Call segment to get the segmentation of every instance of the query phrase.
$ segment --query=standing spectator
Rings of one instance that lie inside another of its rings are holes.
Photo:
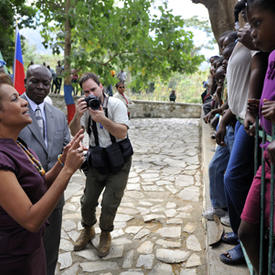
[[[34,63],[35,62],[31,61],[28,66],[29,67],[34,64]]]
[[[109,84],[106,89],[106,93],[110,96],[113,96],[113,89],[112,84]],[[113,70],[111,70],[110,73],[113,79],[115,76],[115,71]]]
[[[260,254],[260,226],[261,200],[261,188],[264,187],[264,201],[265,205],[263,206],[264,214],[264,233],[267,237],[271,233],[274,241],[274,223],[272,228],[269,220],[270,216],[271,196],[274,198],[274,194],[271,194],[271,188],[272,172],[271,164],[275,165],[275,140],[270,143],[267,141],[262,145],[264,150],[264,161],[262,166],[260,166],[254,178],[246,200],[244,208],[241,217],[242,221],[238,232],[241,240],[257,274],[259,274]],[[260,124],[268,135],[272,135],[272,123],[275,123],[275,78],[274,80],[275,71],[274,67],[275,61],[275,42],[274,38],[275,34],[274,28],[275,20],[275,1],[262,1],[248,0],[248,18],[251,25],[251,35],[256,47],[265,52],[270,53],[268,60],[268,66],[264,80],[264,84],[260,100],[259,112]],[[273,250],[272,272],[269,273],[267,261],[268,258],[267,253],[266,239],[264,237],[263,244],[263,268],[260,274],[275,274],[274,267],[274,245]],[[254,105],[257,101],[257,97],[249,97],[248,106],[251,108],[250,104]],[[264,180],[263,187],[261,184],[262,177]]]
[[[72,69],[71,72],[71,79],[73,88],[73,92],[75,96],[76,94],[77,96],[78,92],[79,78],[78,73],[76,69]]]
[[[59,61],[57,62],[56,71],[56,81],[57,85],[55,90],[54,93],[56,93],[60,94],[60,90],[62,85],[62,74],[64,69],[61,65],[61,61]]]
[[[176,91],[174,90],[172,90],[169,96],[170,103],[171,102],[175,102],[176,98]]]
[[[216,135],[216,140],[219,145],[224,146],[224,138],[226,131],[226,127],[235,115],[238,119],[235,126],[234,140],[228,164],[224,177],[224,188],[228,206],[230,222],[233,232],[225,233],[223,239],[228,242],[231,241],[238,242],[238,238],[237,234],[241,219],[240,218],[243,207],[253,178],[254,170],[254,138],[246,133],[244,126],[239,119],[245,119],[246,113],[247,99],[249,95],[256,95],[261,94],[263,81],[266,67],[266,56],[259,52],[251,51],[254,47],[250,33],[250,28],[240,28],[238,32],[239,39],[232,53],[228,62],[226,77],[227,77],[228,99],[229,108],[225,113],[219,125],[219,129]],[[220,260],[227,264],[239,264],[244,262],[244,257],[241,246],[238,243],[235,247],[220,255]]]
[[[52,78],[51,92],[53,93],[54,89],[54,85],[55,86],[55,90],[56,89],[58,85],[56,79],[56,75],[55,71],[51,68],[50,69],[50,65],[47,66],[47,67],[50,72],[51,72]]]
[[[122,68],[121,71],[117,74],[117,78],[120,80],[118,81],[125,82],[127,77],[126,72],[122,71],[124,70]]]
[[[129,97],[125,95],[125,86],[124,82],[118,82],[115,86],[117,90],[117,93],[114,94],[114,97],[120,99],[125,105],[127,109],[128,113],[128,117],[130,118],[129,106],[132,102]]]
[[[59,154],[61,154],[64,146],[70,142],[70,135],[65,114],[53,106],[44,101],[50,90],[51,74],[46,67],[39,65],[33,65],[28,68],[25,87],[26,87],[26,93],[21,96],[26,99],[30,107],[29,112],[33,122],[27,126],[21,131],[19,135],[34,152],[38,155],[43,167],[46,171],[50,170],[55,164]],[[49,218],[49,224],[46,228],[44,239],[44,243],[47,261],[47,275],[54,275],[58,254],[60,239],[62,216],[62,211],[64,204],[64,197],[62,193],[60,200]],[[43,121],[40,126],[39,121]],[[38,116],[37,112],[41,113]]]
[[[129,121],[125,105],[119,99],[112,97],[107,97],[104,93],[104,89],[97,76],[91,73],[85,73],[80,80],[80,85],[84,92],[84,96],[87,97],[92,95],[97,97],[100,101],[100,105],[97,109],[88,108],[85,99],[81,98],[77,101],[76,112],[74,117],[70,124],[71,134],[75,135],[81,128],[85,128],[89,135],[90,151],[90,160],[91,164],[88,169],[84,193],[81,199],[81,203],[82,225],[84,228],[75,244],[74,249],[76,251],[82,250],[95,236],[94,224],[96,223],[96,209],[100,195],[104,188],[101,204],[102,205],[99,225],[101,230],[99,246],[97,248],[98,257],[104,257],[109,253],[111,242],[111,232],[114,227],[113,223],[127,183],[132,160],[132,153],[130,141],[127,137],[127,131],[129,127]],[[130,154],[121,156],[121,149],[111,153],[110,150],[118,141],[127,143]],[[118,169],[114,170],[113,164],[120,164]],[[109,160],[105,161],[106,157]]]
[[[226,146],[222,146],[218,145],[216,148],[215,153],[210,163],[208,172],[209,176],[210,192],[210,196],[212,207],[204,212],[203,215],[206,219],[210,220],[214,220],[214,215],[220,217],[223,225],[230,226],[229,216],[227,209],[227,204],[224,189],[224,174],[226,170],[229,158],[233,143],[234,137],[234,131],[233,127],[235,120],[231,125],[227,125],[226,132],[224,140]],[[211,120],[212,117],[217,118],[217,122],[218,124],[219,117],[215,117],[221,114],[228,108],[228,104],[226,103],[216,108],[211,110],[204,118],[205,123],[213,123],[213,119]],[[226,69],[222,65],[216,69],[215,77],[217,84],[216,94],[219,90],[223,90],[224,82],[224,76]],[[214,128],[216,129],[217,123]]]
[[[109,96],[113,96],[113,91],[112,84],[109,84],[106,88],[106,94]]]

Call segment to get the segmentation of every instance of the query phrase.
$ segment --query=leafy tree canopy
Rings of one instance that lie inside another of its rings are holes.
[[[1,0],[0,3],[0,49],[8,65],[13,65],[14,49],[15,41],[14,43],[15,34],[15,30],[16,20],[18,19],[18,28],[27,27],[34,27],[35,16],[36,12],[35,8],[25,5],[25,0]]]
[[[186,27],[190,27],[192,29],[197,29],[204,32],[206,35],[208,39],[208,42],[204,41],[203,45],[199,48],[213,49],[215,47],[213,47],[216,42],[215,38],[214,38],[212,30],[210,24],[208,20],[202,20],[197,17],[199,16],[194,16],[192,17],[184,20],[184,22]]]
[[[121,69],[129,71],[132,77],[133,86],[140,88],[145,86],[159,76],[164,80],[168,80],[172,72],[193,73],[204,59],[199,55],[193,43],[193,35],[191,31],[186,31],[184,20],[179,16],[174,16],[164,0],[163,5],[158,7],[159,15],[150,16],[150,10],[154,2],[153,0],[122,0],[122,6],[115,5],[113,0],[66,0],[65,2],[49,0],[37,0],[37,7],[40,11],[41,22],[43,26],[42,34],[45,45],[53,48],[53,52],[57,53],[64,48],[65,33],[64,28],[66,16],[69,16],[71,31],[71,55],[64,57],[70,59],[71,66],[81,71],[92,71],[100,75],[103,82],[108,85],[114,81],[110,73],[111,69],[117,71]],[[68,14],[65,13],[65,4],[70,1],[70,8]]]

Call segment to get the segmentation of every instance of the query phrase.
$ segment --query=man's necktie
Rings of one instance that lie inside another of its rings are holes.
[[[40,130],[41,136],[42,134],[43,139],[45,139],[45,131],[44,122],[40,108],[37,105],[37,109],[35,111],[35,115],[37,122],[38,125]]]

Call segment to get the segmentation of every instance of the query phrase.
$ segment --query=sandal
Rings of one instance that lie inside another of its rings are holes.
[[[238,235],[233,232],[227,232],[226,234],[225,232],[221,238],[221,240],[225,243],[229,244],[236,245],[239,243]]]
[[[245,260],[243,252],[240,244],[239,244],[232,249],[227,251],[227,252],[220,255],[220,260],[224,263],[230,265],[237,265],[245,263]]]

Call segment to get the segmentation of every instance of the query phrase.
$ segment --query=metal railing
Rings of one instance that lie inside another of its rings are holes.
[[[265,271],[264,260],[265,252],[265,235],[266,231],[265,224],[265,191],[266,193],[265,172],[264,147],[261,150],[261,163],[262,167],[261,174],[261,187],[260,210],[260,238],[259,261],[259,275],[266,275]],[[267,265],[268,275],[272,275],[273,246],[273,229],[274,207],[274,166],[271,162],[271,171],[270,194],[270,215],[269,220],[268,241],[268,258]],[[264,144],[268,141],[270,142],[275,140],[275,124],[272,125],[272,136],[267,135],[265,131],[259,129],[259,122],[257,118],[256,122],[255,137],[254,162],[254,171],[256,175],[258,164],[258,152],[260,137],[261,139],[261,143]],[[248,267],[251,275],[256,274],[242,244],[243,250]]]

